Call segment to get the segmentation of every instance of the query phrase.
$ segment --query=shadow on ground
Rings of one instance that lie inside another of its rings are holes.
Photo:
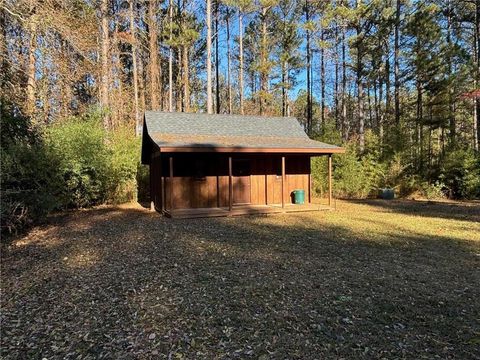
[[[389,211],[391,212],[424,217],[434,217],[438,218],[451,219],[480,222],[480,202],[449,202],[427,201],[399,200],[376,200],[350,200],[347,202],[363,205],[371,205],[378,208],[381,211]]]
[[[424,213],[415,211],[414,215],[437,217],[439,226],[464,226],[467,220],[472,227],[463,238],[445,231],[434,236],[417,231],[403,231],[400,235],[386,230],[397,212],[409,215],[406,205],[368,203],[381,214],[385,206],[392,213],[381,215],[377,232],[360,232],[348,223],[366,221],[364,209],[350,203],[337,212],[215,219],[169,220],[140,208],[108,208],[77,212],[53,219],[51,224],[33,230],[2,253],[2,278],[1,353],[3,358],[143,358],[340,358],[397,358],[442,357],[475,358],[480,356],[480,271],[480,245],[474,231],[480,229],[473,217],[458,217],[459,207],[451,218],[460,220],[455,223],[442,225],[442,218],[448,214],[444,207]]]

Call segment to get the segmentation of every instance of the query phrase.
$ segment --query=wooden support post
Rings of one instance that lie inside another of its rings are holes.
[[[311,187],[312,189],[311,182],[311,173],[309,173],[308,176],[308,203],[311,203]]]
[[[171,210],[173,210],[173,158],[171,155],[169,158],[169,193],[170,197],[169,208]]]
[[[163,175],[161,175],[161,208],[162,214],[165,210],[166,204],[166,200],[165,183],[165,179]]]
[[[332,204],[332,154],[329,154],[328,157],[328,199],[328,205],[331,206]]]
[[[312,193],[311,195],[312,189],[312,185],[311,168],[311,157],[309,157],[308,168],[308,202],[309,204],[311,203]]]
[[[160,193],[161,209],[162,213],[164,212],[165,208],[165,182],[163,172],[162,164],[162,160],[161,155],[158,160],[160,165],[159,167],[160,183]]]
[[[232,171],[232,158],[230,155],[228,160],[229,172],[229,211],[232,211],[233,201],[233,190]]]
[[[220,198],[221,194],[220,183],[220,179],[218,175],[216,177],[216,204],[217,208],[220,208],[221,204],[221,200]]]
[[[265,205],[268,205],[268,174],[265,174],[264,179],[265,177]]]
[[[282,181],[281,185],[282,183],[281,189],[282,187],[282,208],[286,207],[285,206],[285,156],[282,156]]]
[[[156,160],[152,155],[150,162],[149,168],[150,186],[150,211],[154,211],[155,209],[155,205],[157,192],[157,188],[155,182],[154,182],[156,170],[155,161]]]

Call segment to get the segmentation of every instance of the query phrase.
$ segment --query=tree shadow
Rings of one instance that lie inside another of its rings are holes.
[[[479,308],[479,245],[466,239],[453,239],[447,235],[431,237],[413,231],[400,239],[390,233],[381,231],[376,235],[353,232],[349,225],[330,224],[328,215],[319,213],[266,216],[185,220],[170,220],[142,209],[105,208],[78,212],[53,219],[51,224],[36,229],[14,243],[2,257],[2,274],[4,293],[2,300],[2,357],[7,358],[56,357],[127,358],[206,358],[294,358],[337,357],[360,358],[427,356],[472,358],[478,355]]]
[[[367,205],[378,209],[378,211],[387,211],[422,217],[431,217],[469,221],[480,222],[480,203],[474,202],[444,202],[426,201],[404,200],[390,200],[369,199],[365,200],[347,200],[347,202],[362,205]]]

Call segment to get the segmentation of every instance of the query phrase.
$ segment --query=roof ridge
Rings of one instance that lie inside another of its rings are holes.
[[[218,114],[210,114],[203,112],[179,112],[175,111],[173,112],[165,111],[149,110],[145,110],[144,113],[157,114],[169,114],[173,115],[175,114],[185,116],[193,116],[197,115],[208,117],[227,117],[250,118],[273,119],[286,119],[290,120],[294,119],[298,121],[297,117],[287,116],[274,116],[258,115],[244,114],[246,115],[238,114],[230,114],[226,113]]]

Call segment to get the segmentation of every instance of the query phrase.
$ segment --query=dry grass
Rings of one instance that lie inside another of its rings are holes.
[[[168,220],[135,206],[80,211],[54,217],[49,224],[35,229],[2,251],[1,357],[5,359],[24,358],[106,359],[183,358],[311,359],[316,358],[480,358],[480,204],[363,201],[337,203],[338,211],[253,217],[182,220]]]

